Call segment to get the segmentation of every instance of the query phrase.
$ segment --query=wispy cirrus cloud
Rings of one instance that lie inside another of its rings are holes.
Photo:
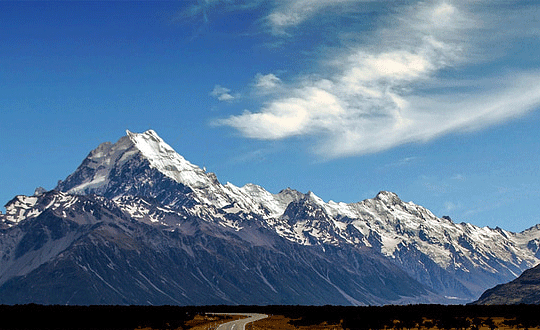
[[[189,18],[201,18],[207,24],[209,20],[208,16],[208,12],[217,6],[224,4],[231,4],[233,1],[223,0],[198,0],[194,1],[183,10],[179,13],[176,19]]]
[[[205,23],[209,23],[211,13],[218,12],[227,12],[243,10],[248,10],[262,7],[271,9],[260,18],[256,19],[272,34],[276,36],[284,36],[289,35],[288,29],[296,27],[329,9],[338,9],[345,12],[357,10],[359,8],[356,4],[361,3],[378,2],[375,0],[189,0],[189,4],[178,14],[177,19],[190,18],[201,18]]]
[[[182,10],[175,16],[174,20],[182,20],[187,18],[192,19],[200,19],[205,23],[209,23],[211,13],[216,12],[246,10],[258,7],[265,0],[184,0],[185,8]]]
[[[383,167],[388,168],[395,168],[409,166],[418,162],[421,160],[421,157],[414,156],[410,156],[408,157],[402,158],[398,160],[387,164]]]
[[[447,72],[456,73],[486,60],[479,55],[487,49],[482,49],[482,34],[506,27],[502,23],[494,27],[492,22],[484,22],[493,12],[484,13],[481,4],[456,1],[430,1],[410,5],[387,17],[372,35],[369,42],[348,45],[347,50],[335,54],[325,65],[332,70],[321,70],[316,74],[297,77],[294,83],[282,83],[285,93],[271,99],[256,112],[246,111],[242,114],[218,120],[218,124],[233,127],[249,138],[268,140],[284,139],[296,136],[311,136],[316,140],[314,151],[326,157],[338,157],[377,152],[408,143],[427,141],[456,131],[473,131],[520,116],[540,106],[540,73],[533,70],[494,75],[485,80],[472,91],[454,91],[451,86],[445,86],[441,78]],[[296,13],[295,6],[306,5],[306,9],[297,14],[298,18],[289,24],[298,23],[327,7],[341,3],[350,5],[353,1],[291,1],[283,1],[282,8],[291,8],[290,15]],[[459,78],[455,77],[448,80],[454,85]],[[285,19],[281,27],[287,26]]]
[[[275,35],[283,35],[287,34],[287,29],[294,27],[319,14],[325,10],[331,8],[339,8],[343,9],[350,5],[356,4],[360,2],[371,2],[371,0],[334,0],[330,1],[326,0],[285,0],[283,1],[276,1],[276,6],[266,17],[266,22],[269,27],[271,32]],[[350,9],[358,7],[351,6]]]

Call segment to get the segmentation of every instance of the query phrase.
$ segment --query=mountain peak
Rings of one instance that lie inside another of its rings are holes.
[[[322,205],[326,204],[319,196],[315,195],[312,191],[308,191],[305,196],[306,200],[309,200],[310,202],[314,202],[315,204]]]
[[[134,148],[134,144],[128,136],[124,136],[115,143],[107,142],[101,143],[98,147],[91,151],[74,173],[68,176],[64,181],[60,181],[55,189],[57,190],[74,194],[102,193],[107,186],[111,170],[115,167],[131,158],[138,151]]]
[[[126,129],[127,136],[133,143],[145,156],[150,157],[158,155],[162,156],[168,154],[172,154],[176,153],[173,148],[168,145],[156,132],[152,130],[148,130],[142,133],[134,133]]]
[[[99,145],[96,149],[92,150],[76,171],[64,181],[59,183],[57,189],[75,194],[102,193],[106,188],[114,171],[138,155],[149,162],[150,166],[156,169],[166,176],[175,181],[194,188],[210,184],[213,180],[210,175],[206,174],[203,170],[187,161],[181,156],[152,130],[141,133],[136,133],[126,130],[127,135],[119,139],[116,143],[106,142]]]
[[[188,161],[180,155],[152,130],[148,130],[143,133],[133,133],[127,130],[127,135],[135,146],[150,163],[151,167],[155,168],[168,177],[178,182],[189,186],[192,188],[198,188],[205,187],[213,183],[215,178],[209,175],[202,169]]]
[[[376,195],[375,199],[380,200],[387,203],[394,204],[395,204],[401,201],[397,194],[389,191],[381,191]]]
[[[136,133],[132,132],[128,129],[126,129],[126,135],[131,138],[132,137],[142,135],[150,137],[158,141],[163,141],[154,130],[150,129],[142,133]]]
[[[181,191],[185,194],[193,193],[190,198],[195,198],[198,202],[222,207],[232,202],[224,191],[215,174],[206,171],[191,163],[179,154],[169,145],[154,130],[148,130],[142,133],[136,133],[126,130],[126,134],[115,143],[106,142],[101,144],[89,154],[75,172],[59,183],[56,189],[73,194],[97,194],[112,198],[132,194],[153,195],[168,194],[174,204],[184,200],[186,196],[172,197],[169,190],[171,182],[165,183],[167,180],[184,186],[175,190]],[[169,189],[159,188],[160,182],[165,184]]]

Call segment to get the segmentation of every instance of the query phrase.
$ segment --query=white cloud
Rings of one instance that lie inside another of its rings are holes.
[[[256,73],[258,74],[255,77],[255,87],[260,91],[264,93],[267,92],[275,91],[281,84],[281,79],[272,73],[264,75],[260,73]]]
[[[328,63],[333,69],[330,74],[298,77],[295,83],[286,84],[280,81],[284,94],[271,100],[256,112],[248,112],[221,120],[217,123],[234,127],[247,137],[259,139],[279,139],[302,135],[314,136],[318,142],[314,150],[327,158],[376,152],[407,143],[427,141],[455,131],[472,131],[522,115],[540,105],[540,74],[536,72],[517,72],[490,78],[490,82],[478,80],[484,84],[475,87],[474,94],[450,93],[441,86],[440,73],[446,70],[456,70],[475,64],[479,46],[475,44],[485,32],[481,13],[473,12],[482,6],[468,7],[467,2],[434,1],[420,3],[402,9],[400,13],[388,17],[383,26],[373,33],[371,43],[349,45],[347,52],[336,54]],[[313,12],[330,5],[328,1],[299,1],[284,1],[290,7],[303,4],[309,8],[300,12],[291,9],[289,13],[294,18],[295,13],[305,20]],[[438,92],[429,91],[430,83],[437,87]]]
[[[233,126],[243,132],[247,137],[267,139],[279,139],[291,136],[312,133],[313,128],[323,127],[328,118],[345,112],[336,96],[318,87],[310,87],[302,89],[298,96],[274,101],[259,113],[246,112],[239,116],[234,116],[227,119],[221,120],[217,123]]]
[[[222,86],[216,84],[210,95],[215,97],[220,101],[231,101],[235,99],[236,97],[231,94],[230,95],[231,90]]]

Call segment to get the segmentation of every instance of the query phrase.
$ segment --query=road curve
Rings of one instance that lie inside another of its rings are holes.
[[[242,319],[225,323],[220,325],[216,330],[245,330],[246,324],[260,320],[268,317],[269,316],[264,314],[248,313],[212,313],[218,315],[240,315],[248,317],[243,319]]]

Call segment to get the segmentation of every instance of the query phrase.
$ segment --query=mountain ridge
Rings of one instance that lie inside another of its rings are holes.
[[[154,230],[190,236],[204,228],[211,239],[226,245],[231,244],[248,245],[241,253],[246,259],[239,263],[252,264],[259,248],[271,254],[278,253],[282,249],[292,249],[292,256],[316,252],[313,258],[320,261],[327,271],[333,267],[344,277],[339,284],[303,262],[297,264],[312,282],[324,286],[346,304],[377,304],[407,302],[465,302],[475,300],[486,288],[512,279],[539,262],[540,225],[519,233],[514,233],[500,229],[482,228],[466,223],[456,224],[448,218],[439,218],[425,208],[410,202],[403,202],[395,193],[382,191],[373,198],[354,203],[326,202],[311,192],[304,194],[288,187],[275,195],[254,183],[238,187],[230,183],[222,185],[214,174],[192,164],[177,153],[152,130],[142,133],[129,132],[115,143],[103,143],[89,153],[81,165],[51,192],[36,191],[35,196],[17,196],[6,204],[6,214],[0,214],[4,258],[13,264],[24,263],[12,253],[24,242],[20,237],[8,242],[6,234],[17,232],[19,225],[43,218],[43,211],[52,212],[57,221],[75,223],[79,228],[69,235],[79,235],[91,223],[128,223],[132,226],[149,226]],[[359,268],[350,268],[349,263],[355,260],[373,260],[368,268],[389,283],[403,283],[402,288],[397,285],[393,289],[403,295],[389,294],[388,288],[394,285],[381,284],[379,288],[368,288],[358,284]],[[269,288],[266,298],[278,299],[277,288],[287,291],[276,274],[272,276],[259,272],[259,287]],[[14,271],[0,274],[0,293],[7,281],[24,281],[24,276]],[[177,244],[174,239],[151,243],[156,259],[162,258],[160,250]],[[213,283],[213,293],[227,297],[242,286],[221,287]],[[42,252],[42,265],[55,261],[54,249]],[[184,243],[185,259],[192,260],[189,247]],[[53,238],[46,229],[36,236]],[[94,212],[111,221],[95,220]],[[151,266],[144,264],[148,272],[155,272]],[[134,231],[121,234],[133,238]],[[13,269],[30,269],[21,264]],[[376,272],[377,268],[385,269],[388,273]],[[41,251],[41,247],[26,252]],[[137,284],[142,279],[132,278]],[[92,202],[100,207],[91,208]],[[305,257],[297,257],[299,263]],[[416,294],[411,285],[418,288]],[[251,270],[259,267],[253,264]]]

